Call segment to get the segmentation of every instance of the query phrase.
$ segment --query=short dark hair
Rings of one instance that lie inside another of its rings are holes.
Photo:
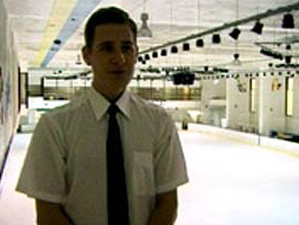
[[[137,26],[135,22],[130,18],[128,13],[116,7],[110,7],[106,8],[101,8],[96,11],[91,15],[86,24],[84,33],[85,37],[85,43],[88,48],[91,48],[94,38],[95,30],[96,26],[104,24],[128,24],[131,29],[133,33],[135,42],[137,41]]]

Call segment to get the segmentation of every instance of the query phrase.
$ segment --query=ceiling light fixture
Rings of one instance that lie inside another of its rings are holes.
[[[57,39],[56,38],[53,42],[54,44],[59,45],[61,44],[61,40]]]
[[[229,33],[229,36],[233,38],[235,40],[237,40],[241,32],[240,29],[238,29],[237,27],[233,29],[232,32]]]
[[[149,17],[148,13],[142,13],[140,18],[141,18],[142,23],[137,35],[139,37],[144,37],[151,38],[152,36],[152,32],[148,26],[147,21],[149,18]]]
[[[150,58],[149,54],[146,54],[145,56],[145,60],[150,60]]]
[[[197,39],[196,42],[196,47],[203,47],[204,46],[204,42],[203,39]]]
[[[214,34],[212,37],[212,42],[213,44],[217,44],[221,43],[221,39],[219,34]]]
[[[79,54],[77,54],[77,59],[75,63],[77,65],[81,65],[82,63],[81,59],[81,55]]]
[[[241,32],[239,28],[235,26],[233,30],[229,33],[229,36],[235,40],[234,52],[233,57],[232,65],[235,66],[241,66],[241,61],[239,60],[240,54],[238,52],[238,38]],[[238,21],[239,17],[239,0],[236,0],[236,18]]]
[[[251,30],[253,32],[260,35],[261,33],[262,35],[262,32],[264,24],[260,23],[262,22],[256,21],[255,25],[254,26]]]
[[[261,20],[266,18],[284,13],[286,13],[298,8],[299,6],[299,2],[296,2],[296,3],[288,5],[284,7],[280,7],[273,9],[268,9],[267,11],[250,16],[227,23],[223,23],[225,24],[206,30],[202,31],[198,31],[200,32],[194,34],[188,35],[179,39],[173,40],[171,41],[173,42],[167,42],[160,45],[155,46],[156,49],[163,48],[173,45],[173,43],[180,43],[188,41],[194,39],[195,37],[197,38],[208,35],[212,35],[216,33],[222,32],[222,30],[224,30],[252,22],[254,22],[258,20]],[[152,50],[151,46],[150,48],[141,51],[141,53],[144,53]]]
[[[166,49],[162,49],[161,52],[161,56],[167,56],[167,50]]]
[[[158,54],[155,50],[152,54],[153,59],[154,58],[158,58]]]
[[[198,23],[197,25],[198,27],[198,31],[200,31],[200,23],[201,11],[201,7],[200,0],[198,0],[197,5],[198,10],[197,8]],[[200,39],[197,39],[195,43],[196,47],[202,47],[204,46],[204,42],[202,38],[198,38]]]
[[[238,30],[237,24],[229,34],[229,36],[235,40],[237,40],[241,32],[239,28]],[[235,11],[236,9],[236,20],[240,19],[239,18],[239,2],[240,1],[236,0]]]
[[[286,56],[285,57],[285,62],[286,64],[290,64],[291,62],[292,56],[288,55]]]
[[[190,50],[190,46],[189,43],[184,43],[183,46],[183,51],[189,51]]]
[[[282,28],[291,29],[293,29],[295,27],[294,24],[294,19],[292,14],[288,13],[284,15],[282,24]]]
[[[233,54],[234,61],[233,59],[232,65],[239,66],[242,64],[239,58],[240,57],[239,53],[237,53]]]
[[[177,45],[176,47],[175,45],[171,47],[171,53],[175,54],[179,52],[178,51]]]

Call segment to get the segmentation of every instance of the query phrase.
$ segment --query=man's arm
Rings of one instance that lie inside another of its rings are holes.
[[[156,205],[154,211],[153,211],[149,221],[148,225],[173,225],[176,219],[177,215],[177,205],[178,207],[177,198],[177,190],[175,189],[173,190],[165,193],[159,194],[156,196]]]
[[[68,218],[65,214],[61,205],[60,204],[52,203],[49,202],[36,199],[37,220],[37,224],[40,225],[54,225],[52,224],[59,225],[70,225],[72,224]]]

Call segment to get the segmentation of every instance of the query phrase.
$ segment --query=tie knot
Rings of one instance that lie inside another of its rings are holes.
[[[108,109],[109,116],[110,115],[116,115],[116,114],[119,110],[118,106],[114,104],[111,104]]]

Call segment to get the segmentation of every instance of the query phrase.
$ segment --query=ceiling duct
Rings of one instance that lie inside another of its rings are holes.
[[[264,47],[262,47],[262,49],[260,51],[261,54],[271,57],[275,59],[283,60],[284,57],[283,56],[280,52],[274,51],[268,48]]]

